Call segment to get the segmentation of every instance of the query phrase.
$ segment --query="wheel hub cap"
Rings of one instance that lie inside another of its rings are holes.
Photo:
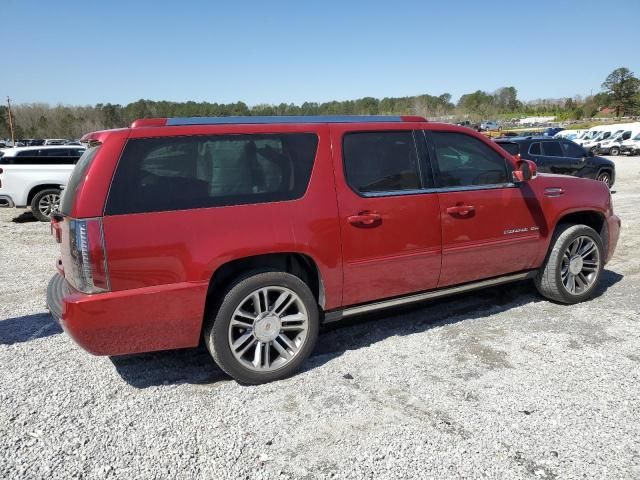
[[[580,273],[582,271],[584,262],[581,256],[574,256],[570,261],[569,270],[571,274],[576,275]]]
[[[262,342],[269,342],[274,340],[280,333],[280,328],[281,326],[279,316],[268,314],[260,318],[257,319],[254,325],[254,333],[257,339]]]

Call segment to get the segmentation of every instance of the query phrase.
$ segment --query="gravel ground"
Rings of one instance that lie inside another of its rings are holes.
[[[243,387],[228,379],[203,351],[186,350],[115,358],[89,356],[72,342],[45,311],[45,286],[53,271],[58,249],[45,226],[17,210],[0,210],[0,473],[0,478],[390,478],[640,478],[640,211],[640,158],[616,158],[619,179],[613,201],[625,227],[615,258],[607,267],[598,298],[572,308],[543,301],[529,282],[505,286],[397,312],[381,314],[323,332],[315,353],[302,373],[288,380],[257,387]]]

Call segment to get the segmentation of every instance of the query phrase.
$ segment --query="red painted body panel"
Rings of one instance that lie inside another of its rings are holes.
[[[537,222],[527,204],[526,192],[516,186],[493,189],[439,193],[441,206],[443,247],[442,272],[438,286],[443,287],[502,275],[513,272],[534,268],[542,242]],[[474,210],[464,215],[446,212],[449,207],[457,205],[472,206]]]
[[[84,349],[96,355],[113,355],[198,346],[208,282],[180,283],[92,295],[75,292],[64,297],[61,317],[60,321],[65,331]]]
[[[435,288],[439,278],[441,262],[441,239],[438,195],[434,193],[378,197],[363,197],[354,192],[347,184],[343,168],[342,151],[342,139],[344,134],[350,131],[362,131],[362,125],[331,125],[333,150],[333,158],[342,237],[344,281],[343,306]],[[369,227],[350,224],[347,218],[364,211],[375,212],[381,216],[381,221]],[[412,130],[413,124],[394,124],[376,127],[380,130]]]
[[[346,184],[342,158],[342,135],[348,131],[427,129],[457,131],[476,136],[513,162],[509,155],[488,139],[464,127],[420,122],[356,124],[205,125],[165,127],[162,120],[141,122],[134,128],[91,133],[87,137],[103,143],[77,193],[70,217],[79,218],[102,217],[113,174],[127,139],[162,136],[287,132],[314,132],[319,136],[318,150],[307,192],[301,199],[271,203],[103,217],[104,236],[111,292],[91,295],[74,292],[64,297],[61,321],[66,331],[84,348],[93,353],[109,355],[194,346],[199,342],[209,281],[216,270],[229,261],[268,253],[289,252],[307,255],[315,262],[320,274],[326,310],[539,267],[543,262],[555,227],[564,215],[580,211],[599,212],[608,224],[608,261],[616,245],[621,224],[611,209],[610,193],[602,183],[565,176],[543,175],[520,185],[495,189],[437,192],[371,198],[360,197]],[[55,227],[62,237],[63,264],[68,263],[68,228],[65,221]],[[352,217],[372,211],[372,225],[356,226]],[[460,215],[450,209],[461,205],[474,207],[472,214]],[[547,196],[547,189],[562,188],[563,195]]]

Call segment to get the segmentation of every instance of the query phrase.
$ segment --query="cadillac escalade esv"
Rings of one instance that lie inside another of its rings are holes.
[[[553,301],[571,304],[589,299],[595,292],[603,267],[615,250],[621,222],[614,214],[609,190],[603,182],[558,175],[536,175],[535,163],[514,157],[494,142],[467,128],[429,122],[420,117],[338,117],[257,117],[141,119],[129,128],[95,132],[83,137],[89,147],[74,169],[51,227],[63,253],[46,295],[49,309],[76,343],[95,355],[114,355],[198,346],[202,339],[219,366],[237,381],[250,384],[276,380],[294,373],[313,350],[320,324],[363,313],[518,280],[532,279],[540,293]]]

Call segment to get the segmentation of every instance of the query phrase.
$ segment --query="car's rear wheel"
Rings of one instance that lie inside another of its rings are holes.
[[[620,153],[620,149],[617,147],[612,147],[610,150],[610,155],[615,156],[619,155]]]
[[[228,374],[241,383],[248,384],[260,384],[284,378],[297,371],[313,350],[319,330],[319,314],[316,300],[308,286],[299,277],[283,272],[261,272],[239,280],[226,292],[217,309],[208,320],[204,335],[206,344],[216,363]]]
[[[535,279],[537,290],[545,297],[555,301],[570,304],[578,303],[591,298],[600,279],[604,261],[604,250],[602,240],[596,231],[586,225],[561,225],[558,229],[552,242],[551,250],[545,263]]]
[[[57,189],[45,189],[35,194],[31,202],[31,210],[35,218],[40,221],[45,222],[50,221],[51,214],[59,210],[61,190]]]
[[[606,171],[603,171],[598,174],[597,179],[597,180],[602,182],[609,187],[611,187],[611,176],[610,172]]]

